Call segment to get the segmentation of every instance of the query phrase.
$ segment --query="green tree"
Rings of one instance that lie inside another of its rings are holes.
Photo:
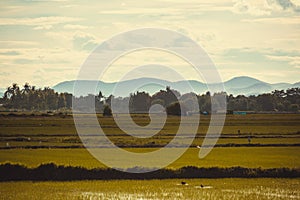
[[[257,98],[257,102],[258,110],[265,111],[273,111],[275,108],[274,102],[272,94],[261,94],[263,95],[258,95]]]
[[[73,95],[69,93],[64,93],[66,104],[66,108],[70,109],[71,107],[72,109],[72,105]]]
[[[21,107],[21,100],[22,100],[21,96],[21,92],[19,87],[18,84],[14,83],[13,82],[12,86],[9,86],[5,92],[4,94],[4,98],[6,102],[6,106],[10,108],[14,108],[17,109]]]
[[[110,107],[108,106],[110,105],[104,105],[103,112],[103,116],[112,116],[112,111]]]
[[[179,102],[175,102],[173,103],[168,106],[167,105],[166,111],[168,115],[176,115],[178,116],[183,115],[183,116],[187,114],[187,110],[182,104],[181,106]]]
[[[130,95],[130,101],[129,99],[130,109],[130,113],[146,113],[148,112],[151,105],[151,98],[149,94],[145,92],[137,92],[135,93]]]
[[[164,104],[165,108],[166,107],[174,102],[177,102],[180,96],[181,96],[179,92],[170,88],[168,85],[166,88],[166,90],[161,90],[153,95],[152,97],[152,101],[158,99],[159,99],[163,100]]]
[[[200,110],[202,112],[206,111],[207,112],[211,112],[211,97],[210,92],[207,92],[207,93],[200,96],[198,96],[199,111]]]
[[[57,102],[58,102],[57,108],[59,109],[60,108],[65,108],[66,106],[66,101],[65,96],[62,92],[61,94],[59,94]]]

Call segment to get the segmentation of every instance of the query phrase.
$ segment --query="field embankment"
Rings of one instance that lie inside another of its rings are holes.
[[[39,165],[37,168],[28,168],[21,165],[8,163],[0,165],[0,181],[19,181],[23,180],[42,181],[60,181],[83,180],[98,180],[131,179],[140,179],[144,180],[149,179],[160,179],[185,178],[183,179],[192,178],[300,178],[300,169],[278,168],[267,169],[255,168],[244,168],[240,167],[222,168],[217,167],[205,168],[201,168],[190,166],[174,170],[170,169],[159,169],[155,171],[146,173],[127,173],[133,170],[137,171],[138,168],[131,169],[127,169],[128,172],[123,172],[113,169],[104,168],[92,169],[88,169],[80,167],[64,166],[58,166],[52,163]]]

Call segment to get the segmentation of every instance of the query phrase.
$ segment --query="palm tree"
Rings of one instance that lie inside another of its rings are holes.
[[[26,82],[24,85],[22,90],[22,94],[28,94],[31,90],[31,85],[30,87],[29,83]]]
[[[21,100],[21,95],[19,87],[16,83],[13,83],[12,86],[9,86],[4,94],[4,98],[7,103],[9,107],[18,108],[20,104]]]
[[[7,88],[4,94],[4,99],[8,100],[8,99],[12,98],[10,97],[13,96],[14,93],[12,87],[10,86],[8,87]]]

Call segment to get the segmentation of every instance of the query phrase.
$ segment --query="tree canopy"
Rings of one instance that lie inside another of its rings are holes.
[[[179,106],[184,107],[184,112],[211,112],[211,99],[212,95],[218,104],[218,96],[226,96],[227,106],[227,110],[234,111],[250,111],[299,112],[300,106],[300,88],[292,88],[285,91],[283,90],[276,90],[271,93],[262,94],[255,96],[254,95],[250,96],[238,95],[239,96],[228,95],[223,92],[214,94],[210,94],[210,92],[200,95],[193,93],[188,93],[181,95],[179,92],[168,87],[164,90],[161,90],[152,95],[145,92],[136,92],[127,97],[115,97],[111,95],[107,97],[103,96],[101,91],[96,95],[91,94],[84,97],[75,97],[69,93],[59,93],[48,87],[38,88],[27,83],[20,87],[15,82],[5,90],[3,98],[0,98],[0,102],[5,109],[26,110],[47,110],[70,109],[72,108],[72,101],[76,101],[80,102],[84,105],[89,102],[91,105],[95,105],[96,112],[103,112],[104,109],[110,109],[113,102],[115,106],[113,111],[121,113],[125,111],[124,107],[129,106],[130,113],[148,113],[148,112],[152,105],[158,104],[164,107],[170,113],[177,113]]]

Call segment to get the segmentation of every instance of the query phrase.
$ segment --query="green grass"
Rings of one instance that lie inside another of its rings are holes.
[[[84,200],[91,199],[160,199],[164,200],[201,199],[213,199],[236,200],[267,200],[300,199],[300,179],[192,179],[188,180],[174,179],[166,180],[133,180],[111,181],[84,181],[62,182],[4,182],[0,183],[0,193],[1,199],[29,199],[33,200],[38,199],[53,199],[57,200],[64,199],[80,199]],[[186,181],[189,185],[180,185],[181,181]],[[202,183],[205,187],[203,188],[199,187]]]
[[[228,167],[237,166],[253,168],[261,167],[264,168],[279,168],[283,167],[294,168],[300,168],[300,147],[229,147],[227,148],[214,148],[210,154],[202,160],[198,158],[199,149],[195,148],[191,148],[185,152],[183,156],[169,166],[169,168],[180,168],[186,166],[211,167],[213,166],[220,167]],[[0,163],[10,162],[23,164],[29,167],[35,167],[43,163],[53,162],[59,165],[63,165],[80,166],[89,168],[106,167],[89,154],[86,149],[12,149],[8,150],[0,150]],[[151,148],[132,148],[127,150],[141,153],[156,149]],[[123,166],[126,167],[134,167],[132,166]]]
[[[7,162],[20,163],[29,166],[37,166],[42,163],[46,163],[53,162],[64,165],[81,166],[89,168],[100,167],[104,166],[95,159],[84,149],[57,149],[53,147],[76,145],[81,145],[80,139],[77,135],[72,116],[63,117],[59,116],[26,116],[12,117],[2,115],[0,118],[0,147],[13,146],[20,149],[0,149],[0,163]],[[249,135],[253,136],[251,144],[300,144],[300,114],[252,114],[250,115],[228,115],[223,129],[222,136],[218,141],[218,144],[247,144]],[[261,167],[265,168],[284,167],[299,168],[300,164],[299,147],[226,147],[222,148],[216,148],[203,160],[198,160],[198,153],[199,149],[193,148],[189,149],[182,157],[168,167],[177,168],[189,165],[193,165],[201,167],[208,167],[212,166],[225,167],[237,166],[248,167]],[[174,116],[168,117],[166,124],[159,134],[147,139],[138,139],[127,135],[119,129],[112,118],[98,116],[99,123],[103,126],[106,133],[110,139],[118,145],[126,146],[131,151],[137,151],[139,152],[155,150],[150,148],[145,149],[139,148],[135,149],[130,147],[137,145],[141,146],[146,145],[153,144],[162,146],[167,144],[174,136],[178,128],[179,118]],[[201,116],[200,124],[197,137],[194,141],[194,146],[201,144],[205,135],[211,116]],[[145,125],[149,122],[149,118],[145,115],[133,115],[135,122],[141,125]],[[22,147],[29,147],[31,146],[43,146],[52,149],[22,149]],[[238,136],[238,130],[241,130]]]
[[[248,115],[244,116],[234,115],[227,115],[225,125],[222,134],[236,134],[239,129],[243,135],[251,133],[255,134],[286,134],[295,133],[300,131],[300,114],[256,114],[254,115]],[[30,116],[24,117],[6,117],[0,116],[0,136],[41,135],[76,135],[76,131],[73,120],[71,116],[64,118],[56,116],[42,117],[34,117]],[[112,118],[102,117],[98,117],[99,122],[108,135],[113,134],[124,134],[117,126]],[[161,132],[163,134],[172,134],[176,133],[180,120],[178,117],[170,116],[167,121],[166,124]],[[205,134],[207,130],[210,120],[210,116],[201,116],[198,134]],[[144,115],[135,115],[133,119],[137,124],[146,125],[150,120]]]
[[[47,116],[49,117],[35,116],[10,117],[0,116],[0,147],[6,147],[7,143],[11,146],[23,147],[30,146],[48,146],[52,147],[59,146],[80,145],[81,142],[76,132],[72,116],[63,117],[57,116]],[[228,115],[222,133],[222,137],[219,139],[218,144],[248,144],[247,138],[249,135],[253,136],[252,143],[261,144],[300,144],[300,114],[253,114],[251,115]],[[119,129],[112,118],[102,117],[100,115],[98,119],[106,134],[115,144],[128,147],[137,146],[148,146],[152,144],[163,146],[169,143],[176,133],[181,119],[173,116],[169,117],[163,129],[156,135],[147,139],[136,138],[126,135],[123,131]],[[197,138],[194,142],[194,146],[201,144],[208,128],[210,116],[201,116],[200,124],[198,129]],[[145,115],[134,115],[133,120],[138,124],[146,126],[150,119]],[[188,135],[193,136],[191,133],[185,133]],[[240,134],[237,133],[240,129]],[[125,122],[128,120],[124,118]],[[187,126],[190,124],[184,124]]]

